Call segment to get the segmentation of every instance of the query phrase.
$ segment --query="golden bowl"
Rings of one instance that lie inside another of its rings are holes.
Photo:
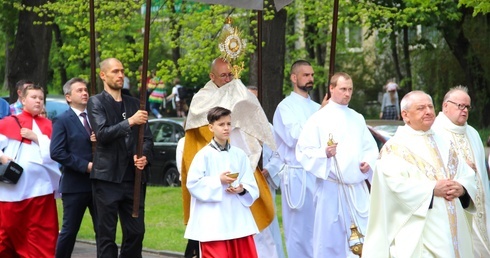
[[[237,178],[239,174],[238,171],[237,173],[233,173],[227,174],[227,176],[233,178]]]

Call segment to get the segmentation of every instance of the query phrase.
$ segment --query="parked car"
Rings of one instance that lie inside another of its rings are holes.
[[[152,165],[150,171],[150,177],[147,184],[153,185],[174,186],[181,186],[180,178],[180,174],[177,169],[176,156],[176,152],[177,144],[180,138],[184,137],[185,133],[183,126],[183,118],[160,118],[158,119],[153,119],[149,120],[149,126],[153,136],[154,144],[154,156]]]
[[[47,95],[45,107],[47,116],[48,119],[53,120],[53,118],[69,109],[69,106],[64,96],[51,96]]]
[[[386,135],[381,133],[371,126],[367,125],[368,128],[371,134],[375,140],[378,147],[378,150],[381,150],[382,146],[391,138],[389,135]]]
[[[399,126],[405,125],[404,124],[404,122],[400,120],[387,120],[376,119],[372,120],[366,120],[366,123],[378,146],[379,150],[380,150],[383,145],[394,135]]]

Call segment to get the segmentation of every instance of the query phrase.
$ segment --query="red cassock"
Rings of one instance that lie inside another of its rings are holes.
[[[253,236],[248,236],[236,239],[224,240],[220,241],[200,242],[201,254],[203,258],[256,258],[258,257]]]

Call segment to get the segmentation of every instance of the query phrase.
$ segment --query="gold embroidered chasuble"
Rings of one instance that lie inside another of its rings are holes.
[[[454,148],[445,144],[430,131],[426,132],[416,131],[407,126],[399,127],[396,134],[382,149],[374,172],[371,196],[371,203],[366,240],[364,245],[363,258],[370,257],[473,257],[471,244],[470,231],[462,206],[458,197],[450,202],[440,197],[433,196],[433,190],[438,179],[452,179],[463,185],[472,198],[475,194],[475,183],[474,176],[467,165],[459,159]]]
[[[485,153],[482,142],[478,133],[475,129],[467,124],[460,126],[453,124],[442,111],[437,117],[433,126],[435,133],[442,136],[447,140],[453,142],[456,150],[461,158],[474,164],[476,169],[477,189],[476,195],[474,201],[476,212],[473,217],[468,212],[467,214],[473,226],[473,237],[475,257],[490,257],[490,247],[489,222],[490,201],[488,197],[490,190],[488,187],[488,176],[486,172]]]

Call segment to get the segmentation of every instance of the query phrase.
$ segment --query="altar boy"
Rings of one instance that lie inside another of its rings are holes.
[[[214,107],[208,113],[207,118],[210,130],[214,136],[210,143],[198,152],[191,163],[187,177],[187,187],[191,195],[190,218],[185,233],[185,238],[200,241],[201,257],[236,257],[257,258],[253,235],[259,232],[251,212],[250,207],[259,196],[259,192],[249,160],[244,151],[236,147],[232,147],[228,142],[230,133],[232,129],[231,122],[231,111],[221,107]],[[238,173],[237,178],[232,177],[234,173]]]

